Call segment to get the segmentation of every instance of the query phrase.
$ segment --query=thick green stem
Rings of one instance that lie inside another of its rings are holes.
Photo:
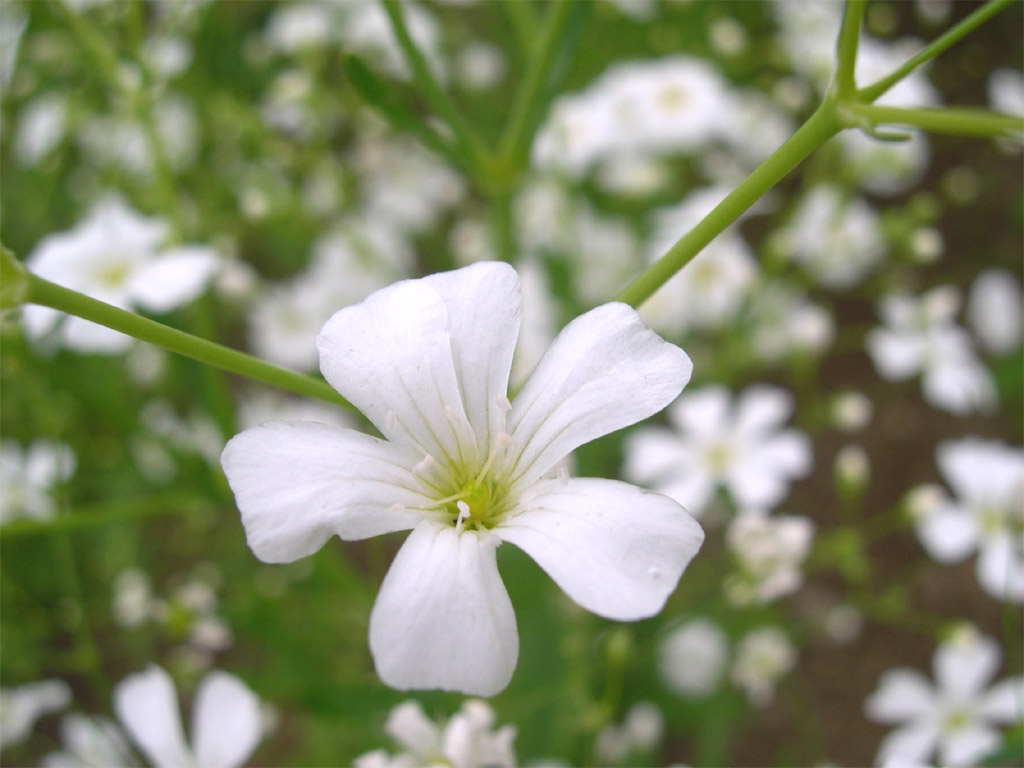
[[[862,101],[873,102],[917,68],[946,50],[986,21],[1011,4],[1014,0],[991,0],[927,46],[887,76],[859,91],[858,96]]]
[[[866,4],[864,0],[847,0],[846,6],[837,44],[837,66],[835,78],[835,87],[837,96],[841,99],[849,98],[855,91],[855,65],[861,26]]]
[[[840,106],[843,114],[852,116],[855,123],[863,122],[872,127],[881,123],[916,127],[930,132],[980,137],[1011,136],[1024,134],[1024,118],[1011,116],[979,109],[963,108],[903,108],[853,102]]]
[[[28,302],[46,306],[94,322],[201,362],[299,395],[316,398],[347,407],[351,407],[338,393],[325,382],[268,363],[260,359],[191,335],[97,300],[80,293],[50,282],[28,273]]]
[[[569,0],[557,0],[545,17],[540,37],[537,41],[521,86],[516,95],[511,116],[500,145],[499,156],[513,169],[518,169],[524,165],[535,127],[536,115],[553,61],[560,45],[566,38],[566,29],[571,17],[574,3]]]
[[[810,154],[838,132],[842,126],[837,116],[835,104],[827,99],[797,131],[690,231],[677,242],[656,262],[636,278],[615,298],[636,308],[688,263],[710,242],[736,220],[759,199]]]
[[[490,154],[452,99],[437,82],[427,61],[414,42],[405,23],[402,11],[398,0],[382,0],[383,6],[390,20],[394,33],[413,72],[414,78],[435,111],[449,125],[457,141],[480,173],[489,166]]]

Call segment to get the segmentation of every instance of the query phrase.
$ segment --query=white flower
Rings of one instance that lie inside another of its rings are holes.
[[[124,627],[133,627],[141,625],[152,617],[155,605],[148,574],[140,569],[130,567],[120,572],[115,579],[113,587],[113,614],[116,623]]]
[[[939,286],[917,299],[904,295],[889,295],[882,299],[878,309],[886,325],[871,330],[866,339],[867,350],[878,372],[885,378],[893,380],[907,379],[920,371],[925,399],[934,406],[959,414],[965,414],[972,410],[988,410],[996,404],[996,391],[990,373],[974,354],[969,335],[952,320],[960,305],[959,295],[953,286]]]
[[[20,164],[32,166],[44,159],[64,140],[67,127],[67,102],[64,98],[53,93],[44,93],[24,107],[19,120],[14,140],[15,157]]]
[[[138,764],[132,756],[123,736],[117,726],[104,717],[90,717],[74,713],[63,718],[61,722],[61,738],[64,750],[47,754],[40,764],[46,768],[111,768],[111,766],[134,766]]]
[[[716,689],[721,679],[729,653],[727,636],[718,625],[708,619],[694,619],[672,630],[662,642],[659,654],[659,671],[667,686],[681,695],[699,697],[708,695]]]
[[[1017,70],[1001,69],[992,73],[988,83],[988,96],[993,109],[1011,115],[1024,115],[1024,74]]]
[[[795,667],[797,655],[795,649],[785,632],[775,626],[766,626],[752,630],[743,637],[737,645],[735,657],[731,672],[732,681],[746,692],[749,700],[755,706],[762,707],[768,704],[773,697],[776,682]]]
[[[18,744],[27,738],[36,722],[41,716],[64,709],[71,701],[71,691],[67,684],[61,680],[54,679],[13,687],[0,688],[0,749]]]
[[[904,723],[884,738],[875,761],[880,765],[895,760],[905,763],[925,763],[937,749],[939,764],[953,766],[974,765],[1000,744],[1002,739],[997,724],[1017,723],[1024,711],[1024,677],[1007,679],[986,690],[999,665],[1000,653],[998,644],[990,638],[969,634],[938,646],[934,658],[935,686],[918,671],[901,668],[888,671],[882,676],[878,689],[866,700],[865,711],[870,719],[889,724]]]
[[[37,439],[30,446],[23,450],[15,440],[4,440],[0,446],[0,526],[21,517],[36,520],[52,519],[57,509],[51,493],[54,487],[67,480],[75,473],[76,457],[69,446],[44,439]]]
[[[85,220],[69,231],[46,236],[26,259],[26,266],[38,276],[123,309],[139,308],[158,313],[167,312],[198,297],[207,287],[219,265],[219,259],[210,248],[199,246],[180,246],[164,250],[159,249],[168,234],[167,225],[160,219],[142,216],[117,199],[109,199],[96,205]],[[132,343],[131,337],[71,315],[64,320],[59,332],[64,344],[77,351],[110,354],[123,353]],[[58,311],[30,304],[23,309],[26,328],[31,336],[38,337],[50,331],[62,316]]]
[[[370,646],[380,678],[395,688],[440,688],[490,696],[506,687],[519,654],[515,616],[496,567],[495,550],[504,541],[525,550],[581,607],[615,620],[632,620],[657,614],[704,538],[700,526],[671,500],[624,483],[600,479],[545,479],[544,475],[577,446],[654,414],[676,397],[693,368],[687,355],[646,328],[633,310],[623,304],[606,304],[576,319],[560,332],[511,405],[506,395],[521,306],[520,282],[508,264],[480,263],[455,271],[397,283],[332,316],[316,339],[326,380],[367,416],[387,440],[311,422],[270,422],[232,438],[221,460],[240,509],[250,548],[265,562],[289,562],[316,552],[333,534],[349,541],[412,528],[385,578],[370,617]]]
[[[789,282],[778,280],[760,286],[752,293],[748,323],[752,353],[761,360],[772,363],[792,354],[817,352],[828,346],[834,338],[835,331],[833,317],[823,308],[810,302]]]
[[[794,260],[808,269],[822,284],[831,288],[842,289],[854,286],[877,264],[884,254],[885,248],[878,215],[863,198],[846,199],[838,187],[830,184],[821,184],[809,190],[801,200],[787,229],[789,249]]]
[[[355,768],[373,768],[379,765],[406,768],[429,765],[444,765],[456,768],[512,768],[516,763],[513,747],[516,731],[515,726],[507,725],[494,729],[495,715],[490,706],[482,700],[466,700],[458,712],[442,725],[428,718],[418,702],[411,700],[398,705],[390,712],[385,728],[392,739],[406,751],[392,756],[380,750],[358,757],[354,762]]]
[[[119,719],[133,741],[156,768],[232,768],[242,765],[256,748],[262,736],[259,698],[237,677],[221,671],[210,672],[198,684],[193,705],[190,736],[191,746],[185,740],[173,682],[164,669],[151,665],[147,670],[130,676],[117,685],[114,692],[114,705]]]
[[[595,742],[595,752],[605,764],[620,764],[636,753],[649,753],[656,748],[661,739],[664,728],[664,719],[660,710],[653,703],[642,701],[631,706],[621,724],[608,724],[598,733]]]
[[[984,348],[994,354],[1005,355],[1019,347],[1024,330],[1024,313],[1020,280],[1007,270],[999,269],[986,269],[973,282],[968,298],[967,315],[971,327]]]
[[[461,85],[468,90],[477,91],[489,90],[495,87],[503,78],[507,69],[507,62],[501,48],[478,40],[473,40],[465,44],[457,54],[456,63],[456,71]]]
[[[782,430],[781,426],[793,411],[793,398],[787,391],[757,384],[745,390],[733,404],[729,391],[719,386],[709,386],[680,398],[667,412],[674,429],[650,428],[637,431],[627,439],[624,473],[631,481],[653,484],[655,489],[673,498],[697,516],[705,510],[718,487],[726,487],[737,506],[767,509],[779,503],[786,495],[790,481],[810,471],[812,458],[810,442],[804,434],[794,429]]]
[[[737,560],[740,570],[727,578],[724,587],[728,598],[735,604],[741,605],[753,602],[765,603],[795,591],[802,582],[801,566],[809,551],[814,529],[813,522],[807,518],[792,516],[773,517],[755,512],[745,512],[733,518],[726,532],[726,544]]]
[[[999,442],[974,438],[943,442],[937,449],[937,462],[944,477],[956,496],[952,500],[940,495],[930,504],[922,506],[917,525],[918,536],[930,555],[941,562],[957,562],[978,549],[976,568],[978,581],[986,592],[999,599],[1024,602],[1024,465],[1024,451]]]

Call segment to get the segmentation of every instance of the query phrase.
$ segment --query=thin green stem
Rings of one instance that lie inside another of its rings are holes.
[[[799,129],[701,221],[677,242],[656,262],[636,278],[617,296],[616,300],[637,307],[688,263],[710,242],[736,220],[759,199],[810,154],[838,132],[842,128],[833,102],[826,100]]]
[[[539,25],[536,13],[530,0],[502,0],[501,7],[508,19],[513,29],[522,56],[525,60],[531,55],[538,31]]]
[[[837,96],[842,100],[853,95],[856,89],[855,80],[855,65],[861,27],[866,5],[865,0],[847,0],[843,19],[837,43],[837,67],[834,82]]]
[[[880,123],[911,126],[935,133],[981,137],[1012,136],[1024,133],[1024,118],[1001,114],[982,109],[962,108],[903,108],[853,102],[841,105],[841,113],[854,116],[856,125],[862,122],[872,127]]]
[[[28,273],[28,302],[43,305],[91,321],[228,372],[247,377],[299,395],[316,398],[347,407],[351,407],[338,393],[325,382],[271,364],[246,354],[191,335],[97,300],[80,293],[50,282]]]
[[[873,102],[917,68],[949,48],[982,24],[1011,4],[1015,0],[990,0],[990,1],[935,40],[891,73],[874,83],[860,90],[857,95],[862,101]]]
[[[490,153],[452,99],[437,82],[427,61],[414,42],[406,24],[398,0],[381,0],[397,39],[413,72],[414,79],[438,115],[447,122],[459,144],[481,174],[488,168]]]
[[[124,82],[121,77],[119,58],[114,50],[100,34],[78,13],[68,6],[64,0],[52,0],[51,6],[66,23],[72,34],[92,58],[104,77],[118,94],[124,92]]]
[[[570,0],[557,0],[545,16],[540,36],[530,57],[528,67],[514,102],[512,114],[501,142],[498,156],[515,172],[524,165],[536,125],[536,117],[552,64],[561,44],[566,40],[566,30],[572,14],[574,3]]]

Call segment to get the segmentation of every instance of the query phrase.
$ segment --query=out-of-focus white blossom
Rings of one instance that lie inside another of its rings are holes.
[[[32,166],[44,159],[64,140],[67,126],[67,113],[66,98],[58,93],[45,92],[22,108],[14,140],[14,149],[15,159],[23,165]]]
[[[944,494],[932,493],[930,502],[919,506],[916,521],[917,535],[930,555],[941,562],[958,562],[977,550],[976,574],[983,589],[995,598],[1024,603],[1024,464],[1024,450],[996,441],[976,438],[941,443],[937,450],[937,462],[944,478],[956,496],[949,498]]]
[[[356,768],[415,768],[419,766],[447,765],[456,768],[513,768],[516,764],[513,744],[516,734],[516,726],[506,725],[495,729],[495,713],[486,702],[476,699],[465,700],[459,711],[446,722],[439,723],[427,717],[419,703],[414,700],[406,701],[392,709],[385,725],[386,732],[403,751],[392,755],[382,749],[357,757],[353,763]]]
[[[154,603],[149,576],[146,572],[136,568],[129,568],[120,572],[114,580],[113,613],[115,621],[123,627],[132,627],[140,625],[151,619],[154,612]]]
[[[14,687],[0,688],[0,749],[16,745],[27,739],[38,718],[66,708],[71,700],[71,692],[69,687],[63,680],[53,679]]]
[[[976,278],[970,290],[967,306],[967,317],[969,324],[984,348],[997,356],[1008,354],[1019,348],[1024,330],[1024,313],[1020,280],[1007,270],[992,268],[984,271]]]
[[[138,765],[138,761],[131,753],[123,735],[114,723],[103,717],[90,717],[73,712],[62,719],[60,730],[63,749],[43,756],[41,764],[44,768],[110,768],[114,766],[129,768]]]
[[[202,766],[206,768],[235,768],[242,765],[256,748],[263,734],[259,699],[238,677],[221,671],[210,672],[200,682],[196,690],[192,710],[190,743],[185,740],[173,681],[163,669],[152,664],[146,671],[131,675],[119,683],[114,689],[114,705],[119,719],[133,742],[152,764],[159,766]]]
[[[795,591],[802,582],[801,567],[809,552],[814,530],[813,522],[808,518],[792,516],[770,516],[756,512],[745,512],[736,516],[730,523],[726,533],[726,544],[736,559],[739,569],[727,577],[723,586],[727,597],[733,604],[765,603]]]
[[[664,682],[670,689],[683,696],[701,697],[712,693],[720,683],[729,655],[728,638],[722,629],[710,620],[701,618],[691,620],[671,630],[661,644],[658,657],[658,668]]]
[[[1024,115],[1024,73],[1018,70],[1000,69],[991,74],[988,84],[988,95],[990,104],[994,110],[1013,115]]]
[[[878,308],[885,324],[869,332],[866,340],[867,350],[878,372],[885,378],[893,380],[907,379],[920,372],[925,399],[934,406],[962,415],[973,410],[990,410],[996,403],[996,389],[990,373],[976,357],[968,334],[954,322],[954,316],[960,307],[960,298],[955,286],[940,286],[917,298],[902,294],[894,294],[884,297]]]
[[[499,47],[475,40],[469,42],[458,52],[455,64],[459,82],[466,89],[476,91],[484,91],[495,87],[504,77],[507,67],[505,56]]]
[[[934,685],[918,671],[904,668],[893,669],[883,675],[876,691],[865,701],[865,711],[869,718],[887,724],[902,724],[886,736],[880,746],[876,760],[877,764],[924,764],[937,752],[939,765],[958,766],[974,765],[1001,744],[1002,738],[999,727],[1019,721],[1024,713],[1024,677],[1011,678],[987,688],[999,666],[1001,653],[997,642],[976,632],[967,632],[939,645],[934,656]]]
[[[24,449],[15,440],[4,440],[0,446],[0,525],[22,518],[34,520],[47,520],[52,518],[57,510],[52,494],[55,487],[66,481],[74,474],[76,467],[76,458],[71,448],[65,444],[43,439],[38,439]]]
[[[198,297],[208,286],[219,266],[219,257],[209,248],[192,245],[160,248],[169,233],[166,223],[159,218],[142,216],[114,197],[98,203],[85,220],[69,231],[50,235],[39,242],[25,261],[28,269],[41,277],[123,309],[140,308],[159,313],[167,312]],[[75,316],[65,317],[54,309],[29,304],[22,309],[26,329],[31,337],[38,338],[50,332],[63,319],[59,329],[60,338],[65,346],[80,352],[115,354],[126,351],[133,342],[131,337]]]
[[[811,446],[807,436],[795,429],[781,429],[794,407],[792,395],[785,390],[759,385],[748,388],[735,401],[726,389],[713,385],[682,396],[667,410],[672,429],[655,427],[638,430],[626,440],[624,475],[633,481],[644,483],[669,496],[698,516],[705,510],[718,486],[726,488],[739,507],[769,509],[783,500],[791,480],[809,473],[812,461]]]
[[[777,280],[754,289],[748,311],[748,317],[751,351],[759,359],[768,363],[775,363],[790,355],[820,352],[831,344],[835,335],[835,323],[827,310],[807,300],[803,293],[787,282]]]
[[[853,432],[864,428],[871,420],[874,408],[872,401],[868,396],[861,392],[851,390],[839,393],[832,402],[831,411],[832,420],[836,427],[845,432]]]
[[[778,680],[795,668],[797,659],[797,651],[784,631],[774,626],[763,626],[750,631],[737,644],[730,677],[734,683],[745,691],[749,700],[754,706],[763,707],[770,703],[774,695],[775,686]]]
[[[847,444],[840,448],[836,455],[834,467],[835,478],[841,492],[856,495],[863,491],[869,480],[871,468],[869,456],[862,446],[854,444]]]
[[[839,188],[830,184],[820,184],[807,191],[801,200],[786,230],[786,243],[793,260],[802,265],[823,284],[831,288],[844,289],[854,286],[879,263],[886,250],[881,233],[879,216],[866,201],[859,197],[847,198]]]
[[[641,701],[631,706],[621,724],[607,724],[597,735],[595,742],[595,752],[605,763],[612,764],[622,763],[632,755],[649,753],[658,747],[664,728],[664,719],[659,709],[651,702]]]

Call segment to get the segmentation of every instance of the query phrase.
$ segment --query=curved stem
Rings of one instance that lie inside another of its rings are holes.
[[[636,278],[617,296],[616,300],[637,307],[688,263],[709,243],[730,225],[813,151],[822,145],[842,128],[833,102],[826,100],[799,129],[701,221],[677,242],[656,262]]]
[[[45,306],[86,319],[209,365],[303,396],[312,397],[347,407],[353,407],[325,382],[274,365],[260,359],[191,335],[92,298],[28,273],[28,291],[27,302]]]
[[[847,0],[846,6],[837,44],[837,65],[835,79],[836,94],[841,98],[847,98],[855,93],[855,65],[861,25],[866,5],[865,0]]]
[[[885,123],[916,127],[935,133],[984,137],[1021,135],[1024,131],[1024,119],[980,109],[962,108],[913,108],[893,107],[853,102],[842,105],[841,111],[872,124]]]

